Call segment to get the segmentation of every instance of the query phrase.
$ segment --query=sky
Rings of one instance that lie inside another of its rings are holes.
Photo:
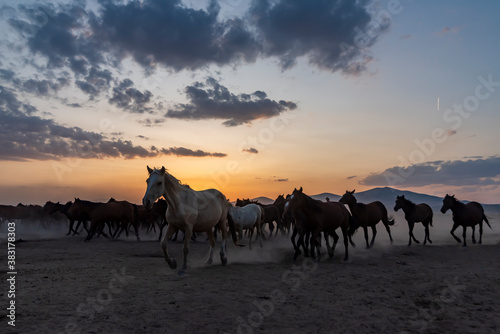
[[[75,197],[105,202],[110,196],[140,204],[146,188],[147,167],[166,167],[171,174],[194,189],[218,188],[230,199],[264,196],[274,198],[301,186],[310,195],[326,192],[342,194],[347,190],[363,191],[375,187],[390,187],[441,196],[454,193],[457,198],[489,203],[500,203],[500,67],[498,59],[500,52],[500,2],[492,0],[478,1],[445,0],[441,1],[253,0],[160,0],[120,1],[106,0],[0,1],[0,204],[13,204],[71,200]]]

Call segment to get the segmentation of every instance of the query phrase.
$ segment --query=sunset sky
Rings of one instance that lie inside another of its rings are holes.
[[[440,196],[453,192],[458,198],[500,204],[500,1],[451,1],[243,0],[42,1],[0,1],[0,203],[9,204],[72,200],[77,197],[101,202],[113,197],[139,203],[146,189],[147,167],[166,167],[170,173],[194,189],[217,188],[229,198],[285,195],[301,185],[308,194],[327,192],[342,194],[346,189],[359,191],[387,186]]]

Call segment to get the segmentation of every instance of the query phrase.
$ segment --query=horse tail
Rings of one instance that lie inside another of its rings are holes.
[[[391,226],[393,226],[395,223],[395,219],[393,217],[389,216],[387,217],[388,221],[388,225]]]
[[[349,214],[349,222],[348,235],[352,237],[356,231],[358,227],[355,218],[352,216],[354,215]]]
[[[485,216],[483,212],[483,219],[490,228],[491,229],[492,229],[491,225],[490,225],[488,220],[486,216]]]

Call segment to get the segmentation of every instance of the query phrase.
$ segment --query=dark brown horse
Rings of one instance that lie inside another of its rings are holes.
[[[448,210],[451,209],[452,213],[452,218],[454,223],[450,233],[459,244],[461,242],[460,238],[455,236],[454,232],[458,226],[463,226],[463,247],[466,247],[466,227],[470,226],[472,229],[472,242],[476,244],[475,235],[475,225],[479,225],[479,234],[480,232],[479,244],[482,244],[483,223],[483,219],[491,229],[491,227],[487,218],[484,213],[483,207],[478,202],[470,202],[466,204],[462,203],[456,199],[454,195],[451,196],[447,194],[444,198],[441,210],[443,214]]]
[[[280,218],[281,223],[281,227],[282,235],[289,234],[293,222],[292,218],[287,220],[285,216],[284,215],[284,208],[285,204],[287,201],[284,195],[279,195],[274,202],[273,205],[278,208],[280,214],[281,220]],[[276,236],[277,234],[279,229],[276,230]]]
[[[88,235],[85,239],[86,242],[90,241],[95,233],[104,226],[105,223],[114,222],[119,222],[123,224],[133,223],[137,240],[140,240],[138,232],[137,219],[137,211],[133,205],[126,201],[113,201],[106,203],[99,203],[75,199],[75,201],[68,210],[69,215],[80,215],[88,217],[91,222]]]
[[[73,236],[80,233],[78,231],[80,224],[83,224],[84,229],[88,232],[88,227],[87,229],[86,223],[89,218],[84,215],[78,216],[80,215],[72,215],[68,213],[68,210],[71,206],[73,202],[69,201],[64,205],[59,203],[60,202],[54,203],[48,200],[45,204],[42,210],[47,214],[50,215],[54,214],[58,212],[65,215],[68,219],[70,224],[69,225],[69,232],[65,235],[70,235],[73,231]],[[73,229],[75,221],[77,221],[77,225],[75,229],[74,227]]]
[[[364,231],[364,235],[366,242],[366,248],[372,247],[377,233],[376,228],[376,224],[380,221],[382,221],[388,233],[391,244],[393,241],[389,226],[394,225],[394,219],[388,219],[387,210],[383,204],[379,201],[372,202],[368,204],[358,203],[354,195],[355,190],[351,191],[347,191],[338,202],[348,205],[353,218],[349,234],[353,235],[356,229],[361,226]],[[371,242],[368,244],[368,227],[371,227],[373,234]]]
[[[414,237],[413,233],[414,223],[421,222],[425,229],[424,246],[428,240],[431,244],[432,242],[429,235],[429,225],[432,226],[433,212],[430,206],[424,203],[416,204],[407,199],[403,196],[397,196],[395,206],[393,210],[397,212],[401,208],[405,214],[405,219],[407,220],[409,228],[409,241],[408,246],[411,246],[412,238],[419,245],[419,241]]]
[[[315,200],[303,193],[302,186],[299,190],[295,189],[289,199],[285,207],[285,213],[292,212],[299,235],[299,239],[295,250],[294,259],[295,261],[300,253],[299,247],[302,246],[306,250],[304,243],[304,237],[308,231],[311,233],[311,253],[319,262],[320,256],[320,242],[321,232],[323,232],[329,256],[333,257],[335,247],[339,238],[335,230],[340,227],[343,235],[345,250],[344,262],[348,259],[348,235],[350,216],[348,211],[343,204],[336,202],[329,202],[327,203]],[[334,237],[334,242],[333,247],[330,247],[329,236]]]

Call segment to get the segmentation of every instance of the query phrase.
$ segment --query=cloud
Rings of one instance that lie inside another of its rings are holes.
[[[224,157],[224,153],[209,153],[201,151],[194,151],[185,148],[149,149],[134,145],[130,140],[109,140],[102,134],[86,131],[78,127],[65,127],[50,119],[43,119],[35,115],[36,110],[33,106],[20,102],[12,91],[0,85],[0,160],[22,161],[27,160],[58,160],[62,158],[95,158],[99,159],[119,157],[129,159],[140,157],[153,157],[166,154],[184,155],[204,157],[202,156]]]
[[[464,160],[444,161],[435,161],[418,164],[407,167],[391,167],[380,173],[372,173],[358,183],[369,186],[382,186],[403,184],[407,186],[445,185],[454,186],[467,186],[500,185],[500,157],[495,156],[485,158]]]
[[[190,103],[188,104],[178,104],[173,108],[168,110],[164,117],[196,120],[205,119],[224,119],[223,125],[228,126],[235,126],[251,122],[258,119],[274,117],[285,111],[294,109],[298,106],[293,102],[281,100],[277,101],[267,98],[267,94],[262,91],[256,91],[250,94],[242,94],[236,95],[232,93],[225,87],[221,85],[213,78],[208,78],[205,83],[197,82],[190,86],[186,87],[185,92]]]
[[[168,155],[184,156],[199,157],[226,157],[227,155],[228,154],[222,153],[214,153],[206,152],[201,150],[197,150],[195,151],[187,148],[181,147],[172,147],[168,149],[163,149],[162,148],[161,153]]]
[[[287,178],[277,178],[279,179],[275,179],[274,182],[288,182],[289,179]]]
[[[461,28],[462,27],[456,26],[451,28],[449,27],[444,27],[443,29],[436,33],[440,37],[451,33],[454,34],[458,33]]]
[[[252,147],[253,148],[244,149],[241,151],[254,154],[258,154],[259,153],[258,150]]]
[[[352,176],[349,176],[345,179],[349,179],[347,180],[352,179],[353,179],[357,177],[356,175]]]
[[[146,105],[150,102],[153,95],[150,91],[146,90],[142,92],[132,86],[134,85],[133,81],[129,79],[124,79],[121,83],[113,88],[113,96],[109,100],[109,104],[114,104],[121,109],[135,113],[143,113],[151,110],[152,109]]]
[[[367,49],[375,44],[379,36],[387,30],[390,25],[389,18],[371,13],[367,8],[367,1],[355,1],[335,0],[331,1],[317,0],[312,1],[294,0],[280,0],[272,2],[268,0],[254,0],[250,10],[250,16],[263,46],[263,54],[268,57],[278,57],[282,68],[287,69],[294,65],[298,57],[306,57],[310,63],[320,68],[334,72],[341,71],[346,74],[358,74],[366,70],[368,64],[372,58]]]
[[[299,57],[306,57],[314,66],[334,72],[339,71],[349,74],[358,74],[364,71],[372,58],[368,50],[390,26],[390,18],[368,8],[369,1],[323,0],[276,0],[253,0],[247,12],[240,17],[221,18],[219,3],[214,0],[208,2],[207,7],[201,9],[189,8],[179,0],[151,0],[120,2],[101,0],[92,10],[82,2],[75,0],[63,5],[42,4],[20,5],[15,9],[9,7],[13,13],[8,20],[9,25],[17,31],[33,55],[43,55],[47,61],[47,68],[68,68],[77,76],[87,76],[89,69],[108,66],[117,68],[123,59],[131,57],[148,71],[152,71],[159,64],[175,71],[205,68],[211,65],[221,66],[255,62],[259,58],[278,58],[283,69],[291,68]],[[95,91],[89,81],[79,81],[79,88],[94,95]]]
[[[447,136],[451,136],[456,134],[458,132],[455,130],[453,130],[449,129],[451,130],[447,130]]]

